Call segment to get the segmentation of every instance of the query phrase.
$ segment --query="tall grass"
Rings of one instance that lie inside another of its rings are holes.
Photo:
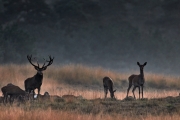
[[[102,113],[94,115],[95,114],[84,114],[73,112],[66,112],[55,110],[49,109],[51,108],[44,110],[44,109],[26,110],[23,109],[19,107],[0,107],[0,119],[3,120],[60,120],[99,120],[137,120],[179,120],[180,115],[176,114],[171,115],[165,114],[167,115],[151,116],[153,115],[141,116],[126,116],[120,115],[115,113],[110,115],[111,114],[102,114]]]
[[[128,84],[127,79],[132,73],[122,73],[108,70],[98,67],[92,67],[81,65],[76,65],[70,64],[72,65],[56,66],[52,66],[48,67],[46,71],[44,71],[44,77],[42,86],[41,93],[48,91],[51,95],[54,94],[61,96],[65,94],[71,94],[77,96],[81,95],[84,98],[88,99],[103,98],[104,96],[102,82],[103,77],[108,76],[112,78],[114,82],[114,85],[117,90],[115,94],[117,99],[124,99],[126,96],[126,92]],[[122,114],[118,114],[115,112],[111,112],[111,114],[99,113],[95,114],[91,113],[82,113],[75,110],[68,111],[64,111],[56,109],[53,109],[53,107],[48,107],[48,105],[45,107],[40,107],[37,105],[28,107],[23,105],[19,107],[15,106],[5,106],[0,103],[0,119],[5,120],[32,120],[30,119],[37,120],[55,120],[59,119],[64,120],[85,120],[83,119],[90,120],[102,120],[100,119],[109,120],[114,120],[118,119],[129,120],[155,120],[153,119],[160,120],[179,120],[180,115],[176,114],[177,113],[154,116],[152,114],[146,115],[137,115],[133,112],[132,116],[127,116]],[[145,98],[152,98],[172,96],[177,96],[179,91],[177,90],[180,88],[179,79],[178,77],[157,74],[149,73],[145,73],[146,81],[144,95]],[[6,65],[1,65],[0,70],[0,87],[1,87],[9,83],[12,83],[19,86],[24,90],[24,80],[29,77],[31,77],[36,74],[36,70],[30,65],[21,65],[10,64]],[[101,109],[103,105],[99,105],[99,103],[97,100],[97,109]],[[87,104],[77,104],[77,108],[80,105],[85,105],[83,107],[88,108]],[[60,107],[62,103],[49,103],[53,105],[59,104]],[[165,102],[165,106],[172,105]],[[138,95],[138,91],[135,91],[136,97]],[[132,95],[131,91],[129,94]],[[131,112],[129,111],[123,111],[126,112]],[[85,101],[88,103],[90,101]],[[71,104],[66,104],[67,106]]]
[[[77,65],[71,64],[69,65],[53,67],[49,68],[49,70],[47,70],[45,76],[59,82],[60,83],[77,84],[86,85],[90,86],[91,85],[97,85],[102,86],[102,81],[103,77],[108,76],[112,78],[114,82],[115,86],[119,86],[121,88],[125,86],[126,88],[128,85],[128,78],[131,74],[135,74],[133,73],[119,73],[121,72],[107,70],[100,67],[91,67],[83,65]],[[180,77],[171,76],[167,75],[151,73],[146,73],[145,71],[145,77],[146,81],[145,86],[149,87],[150,88],[164,89],[164,88],[180,89],[180,81],[179,83]],[[135,71],[136,74],[139,74],[139,70],[138,72]]]
[[[122,99],[126,96],[126,92],[128,85],[128,77],[133,73],[123,73],[107,70],[100,67],[91,67],[83,65],[79,65],[69,64],[71,65],[57,66],[52,66],[48,67],[46,71],[44,71],[44,75],[42,87],[41,92],[42,93],[46,91],[50,92],[52,94],[62,95],[65,94],[72,94],[85,96],[85,97],[90,99],[91,98],[103,97],[103,90],[102,81],[103,77],[108,76],[112,78],[114,82],[114,88],[117,89],[116,96],[117,98]],[[180,88],[180,81],[179,83],[180,78],[177,77],[158,74],[150,73],[146,73],[145,71],[145,77],[146,81],[145,86],[145,97],[151,97],[149,98],[159,97],[163,97],[167,95],[178,95],[178,91]],[[1,87],[11,82],[12,83],[17,85],[24,89],[24,80],[29,77],[31,77],[36,74],[36,71],[33,66],[29,65],[30,64],[20,65],[13,64],[9,64],[7,65],[1,65],[0,70],[0,87]],[[172,89],[173,91],[168,92],[167,89]],[[135,71],[136,74],[140,73]],[[131,96],[131,91],[130,94]]]
[[[102,69],[104,68],[96,67],[90,67],[82,65],[76,65],[70,64],[70,65],[54,67],[52,67],[47,71],[46,76],[50,78],[54,79],[61,83],[62,82],[70,84],[75,84],[92,85],[102,85],[102,78],[106,76],[110,76],[111,77],[116,81],[120,80],[119,81],[124,79],[124,75],[120,74],[119,73],[107,70]]]

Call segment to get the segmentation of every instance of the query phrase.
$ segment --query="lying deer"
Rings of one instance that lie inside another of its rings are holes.
[[[17,100],[24,101],[28,94],[29,93],[27,93],[19,87],[12,84],[13,85],[8,85],[1,88],[1,90],[4,96],[3,104],[4,102],[4,104],[7,103],[7,99],[9,95],[11,97],[9,98],[10,100],[9,99],[11,105],[16,97],[17,98],[19,99]]]

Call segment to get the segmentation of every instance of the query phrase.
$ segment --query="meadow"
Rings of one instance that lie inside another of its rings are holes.
[[[132,71],[128,73],[122,73],[115,71],[109,70],[99,67],[91,67],[84,65],[80,65],[68,64],[70,65],[55,66],[51,66],[44,72],[44,76],[43,83],[41,89],[41,94],[47,91],[52,95],[56,95],[60,96],[60,98],[56,100],[52,100],[44,102],[40,101],[36,101],[20,105],[12,105],[14,106],[0,104],[0,119],[11,119],[15,120],[24,119],[35,119],[33,120],[39,119],[46,120],[50,119],[55,120],[61,118],[61,120],[70,120],[74,119],[81,120],[85,119],[90,120],[96,120],[103,119],[107,120],[118,119],[126,119],[124,120],[132,119],[137,120],[142,119],[150,120],[155,119],[159,120],[170,119],[178,119],[180,116],[180,96],[179,98],[180,83],[178,82],[180,78],[176,76],[165,75],[152,73],[148,73],[144,71],[146,80],[144,92],[144,99],[140,100],[136,100],[132,99],[128,100],[125,100],[128,84],[128,77],[132,74],[139,74],[139,71]],[[0,87],[7,85],[8,83],[12,83],[19,86],[24,90],[24,80],[29,77],[31,77],[36,74],[36,70],[32,66],[28,64],[21,65],[11,64],[1,65],[0,70]],[[102,78],[108,76],[112,78],[114,82],[114,89],[118,89],[115,94],[116,100],[107,99],[105,100],[103,99],[104,95],[102,83]],[[61,98],[64,95],[68,95],[81,96],[81,99],[75,99],[65,100]],[[135,93],[138,98],[138,88]],[[130,91],[129,95],[132,96],[132,92]]]

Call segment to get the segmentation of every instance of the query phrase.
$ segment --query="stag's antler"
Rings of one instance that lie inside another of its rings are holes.
[[[45,60],[45,62],[41,68],[39,67],[39,64],[37,60],[37,65],[34,64],[32,63],[32,55],[29,56],[28,54],[27,57],[28,60],[31,63],[31,65],[33,65],[36,69],[39,69],[39,70],[44,70],[53,63],[54,57],[53,58],[51,56],[49,56],[49,61],[44,59]],[[48,63],[47,65],[45,65],[47,61]],[[37,65],[38,65],[38,66]]]
[[[45,66],[45,62],[42,67],[43,68],[47,68],[47,66],[49,66],[53,63],[54,57],[52,59],[51,56],[49,56],[49,61],[47,60],[45,61],[49,63],[46,65]],[[44,60],[45,60],[45,59],[44,58]]]
[[[31,65],[35,66],[33,67],[38,67],[39,69],[39,65],[37,61],[38,66],[34,65],[32,62],[32,55],[28,56],[30,55],[27,55],[27,58]]]

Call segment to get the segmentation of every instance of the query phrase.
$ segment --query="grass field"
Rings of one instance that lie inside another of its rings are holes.
[[[45,71],[44,72],[43,84],[41,88],[41,94],[42,94],[46,91],[47,91],[51,94],[59,95],[61,96],[64,94],[82,95],[84,97],[88,99],[101,98],[104,96],[102,82],[103,77],[108,76],[112,78],[114,82],[114,89],[117,89],[116,96],[116,98],[121,99],[123,99],[126,95],[126,93],[128,85],[128,77],[132,74],[139,74],[139,71],[135,71],[132,73],[120,73],[113,71],[106,70],[102,68],[98,67],[91,67],[80,65],[74,65],[70,64],[72,65],[58,66],[51,66]],[[144,90],[144,94],[146,98],[153,98],[171,96],[175,96],[179,95],[180,85],[180,78],[168,75],[155,74],[151,73],[146,73],[146,70],[145,73],[145,77],[146,81]],[[21,65],[10,64],[6,65],[1,65],[0,72],[0,82],[1,80],[0,87],[1,87],[7,84],[8,83],[12,83],[19,86],[23,89],[24,89],[24,80],[29,77],[31,77],[36,74],[36,70],[30,65]],[[132,93],[130,90],[130,95],[132,95]],[[138,91],[137,89],[136,92]]]
[[[179,120],[180,115],[176,114],[170,115],[163,115],[155,116],[149,115],[145,117],[141,116],[142,117],[136,116],[123,116],[116,114],[111,115],[101,114],[93,115],[95,114],[83,114],[72,112],[65,112],[56,110],[46,109],[48,110],[37,109],[33,111],[26,111],[20,108],[14,107],[10,108],[0,108],[0,118],[3,120],[103,120],[101,119],[106,120]]]
[[[55,99],[51,99],[47,101],[36,100],[30,103],[23,104],[17,105],[15,103],[11,106],[7,104],[6,106],[2,104],[0,106],[0,119],[7,120],[11,120],[9,119],[16,120],[50,120],[48,119],[55,120],[75,120],[73,119],[82,120],[86,119],[89,120],[99,120],[103,119],[108,120],[120,120],[118,119],[127,120],[155,120],[153,119],[161,120],[165,119],[166,120],[178,120],[180,116],[180,96],[176,97],[169,97],[156,99],[152,99],[132,100],[134,99],[124,100],[98,99],[88,100],[83,98],[79,99],[74,98],[66,99],[61,98]]]
[[[4,120],[9,119],[17,120],[22,119],[28,120],[29,119],[41,119],[46,120],[50,119],[55,120],[61,118],[61,120],[72,120],[74,119],[81,120],[85,119],[90,120],[96,120],[103,119],[107,120],[122,119],[131,119],[136,120],[142,119],[151,120],[155,119],[160,120],[168,120],[172,119],[174,120],[179,118],[180,108],[180,103],[179,92],[180,86],[179,77],[150,73],[145,73],[145,77],[146,81],[145,85],[144,94],[145,99],[141,100],[123,101],[126,95],[128,84],[127,78],[132,74],[139,74],[139,71],[135,71],[131,73],[121,73],[104,69],[99,67],[90,67],[82,65],[77,65],[69,64],[71,65],[59,66],[51,66],[44,72],[44,76],[43,83],[41,89],[41,94],[47,91],[52,95],[59,95],[57,96],[69,95],[82,96],[83,100],[67,102],[68,101],[51,102],[53,101],[42,103],[44,102],[36,102],[28,104],[17,106],[18,105],[10,106],[4,106],[1,102],[0,109],[0,119]],[[1,87],[9,83],[12,83],[19,86],[24,90],[24,80],[29,77],[31,77],[36,74],[35,69],[30,65],[21,65],[10,64],[6,65],[1,65],[0,72],[0,87]],[[117,89],[115,96],[117,100],[114,101],[110,99],[106,101],[103,100],[104,95],[103,91],[102,80],[104,76],[108,76],[112,78],[114,82],[114,89]],[[162,111],[158,114],[154,114],[150,111]],[[138,99],[138,88],[135,93]],[[141,113],[143,114],[139,114],[139,110],[144,112]],[[131,90],[129,95],[132,96]],[[88,110],[90,112],[83,112]]]
[[[101,114],[96,115],[92,114],[83,114],[72,112],[65,112],[56,110],[46,109],[48,110],[37,109],[33,111],[24,111],[23,109],[15,107],[16,108],[12,107],[13,108],[0,108],[0,118],[3,120],[103,120],[101,119],[106,120],[179,120],[180,115],[176,114],[170,115],[163,115],[155,116],[149,115],[145,117],[141,116],[142,117],[136,116],[138,117],[127,116],[123,116],[116,114],[111,115]]]

